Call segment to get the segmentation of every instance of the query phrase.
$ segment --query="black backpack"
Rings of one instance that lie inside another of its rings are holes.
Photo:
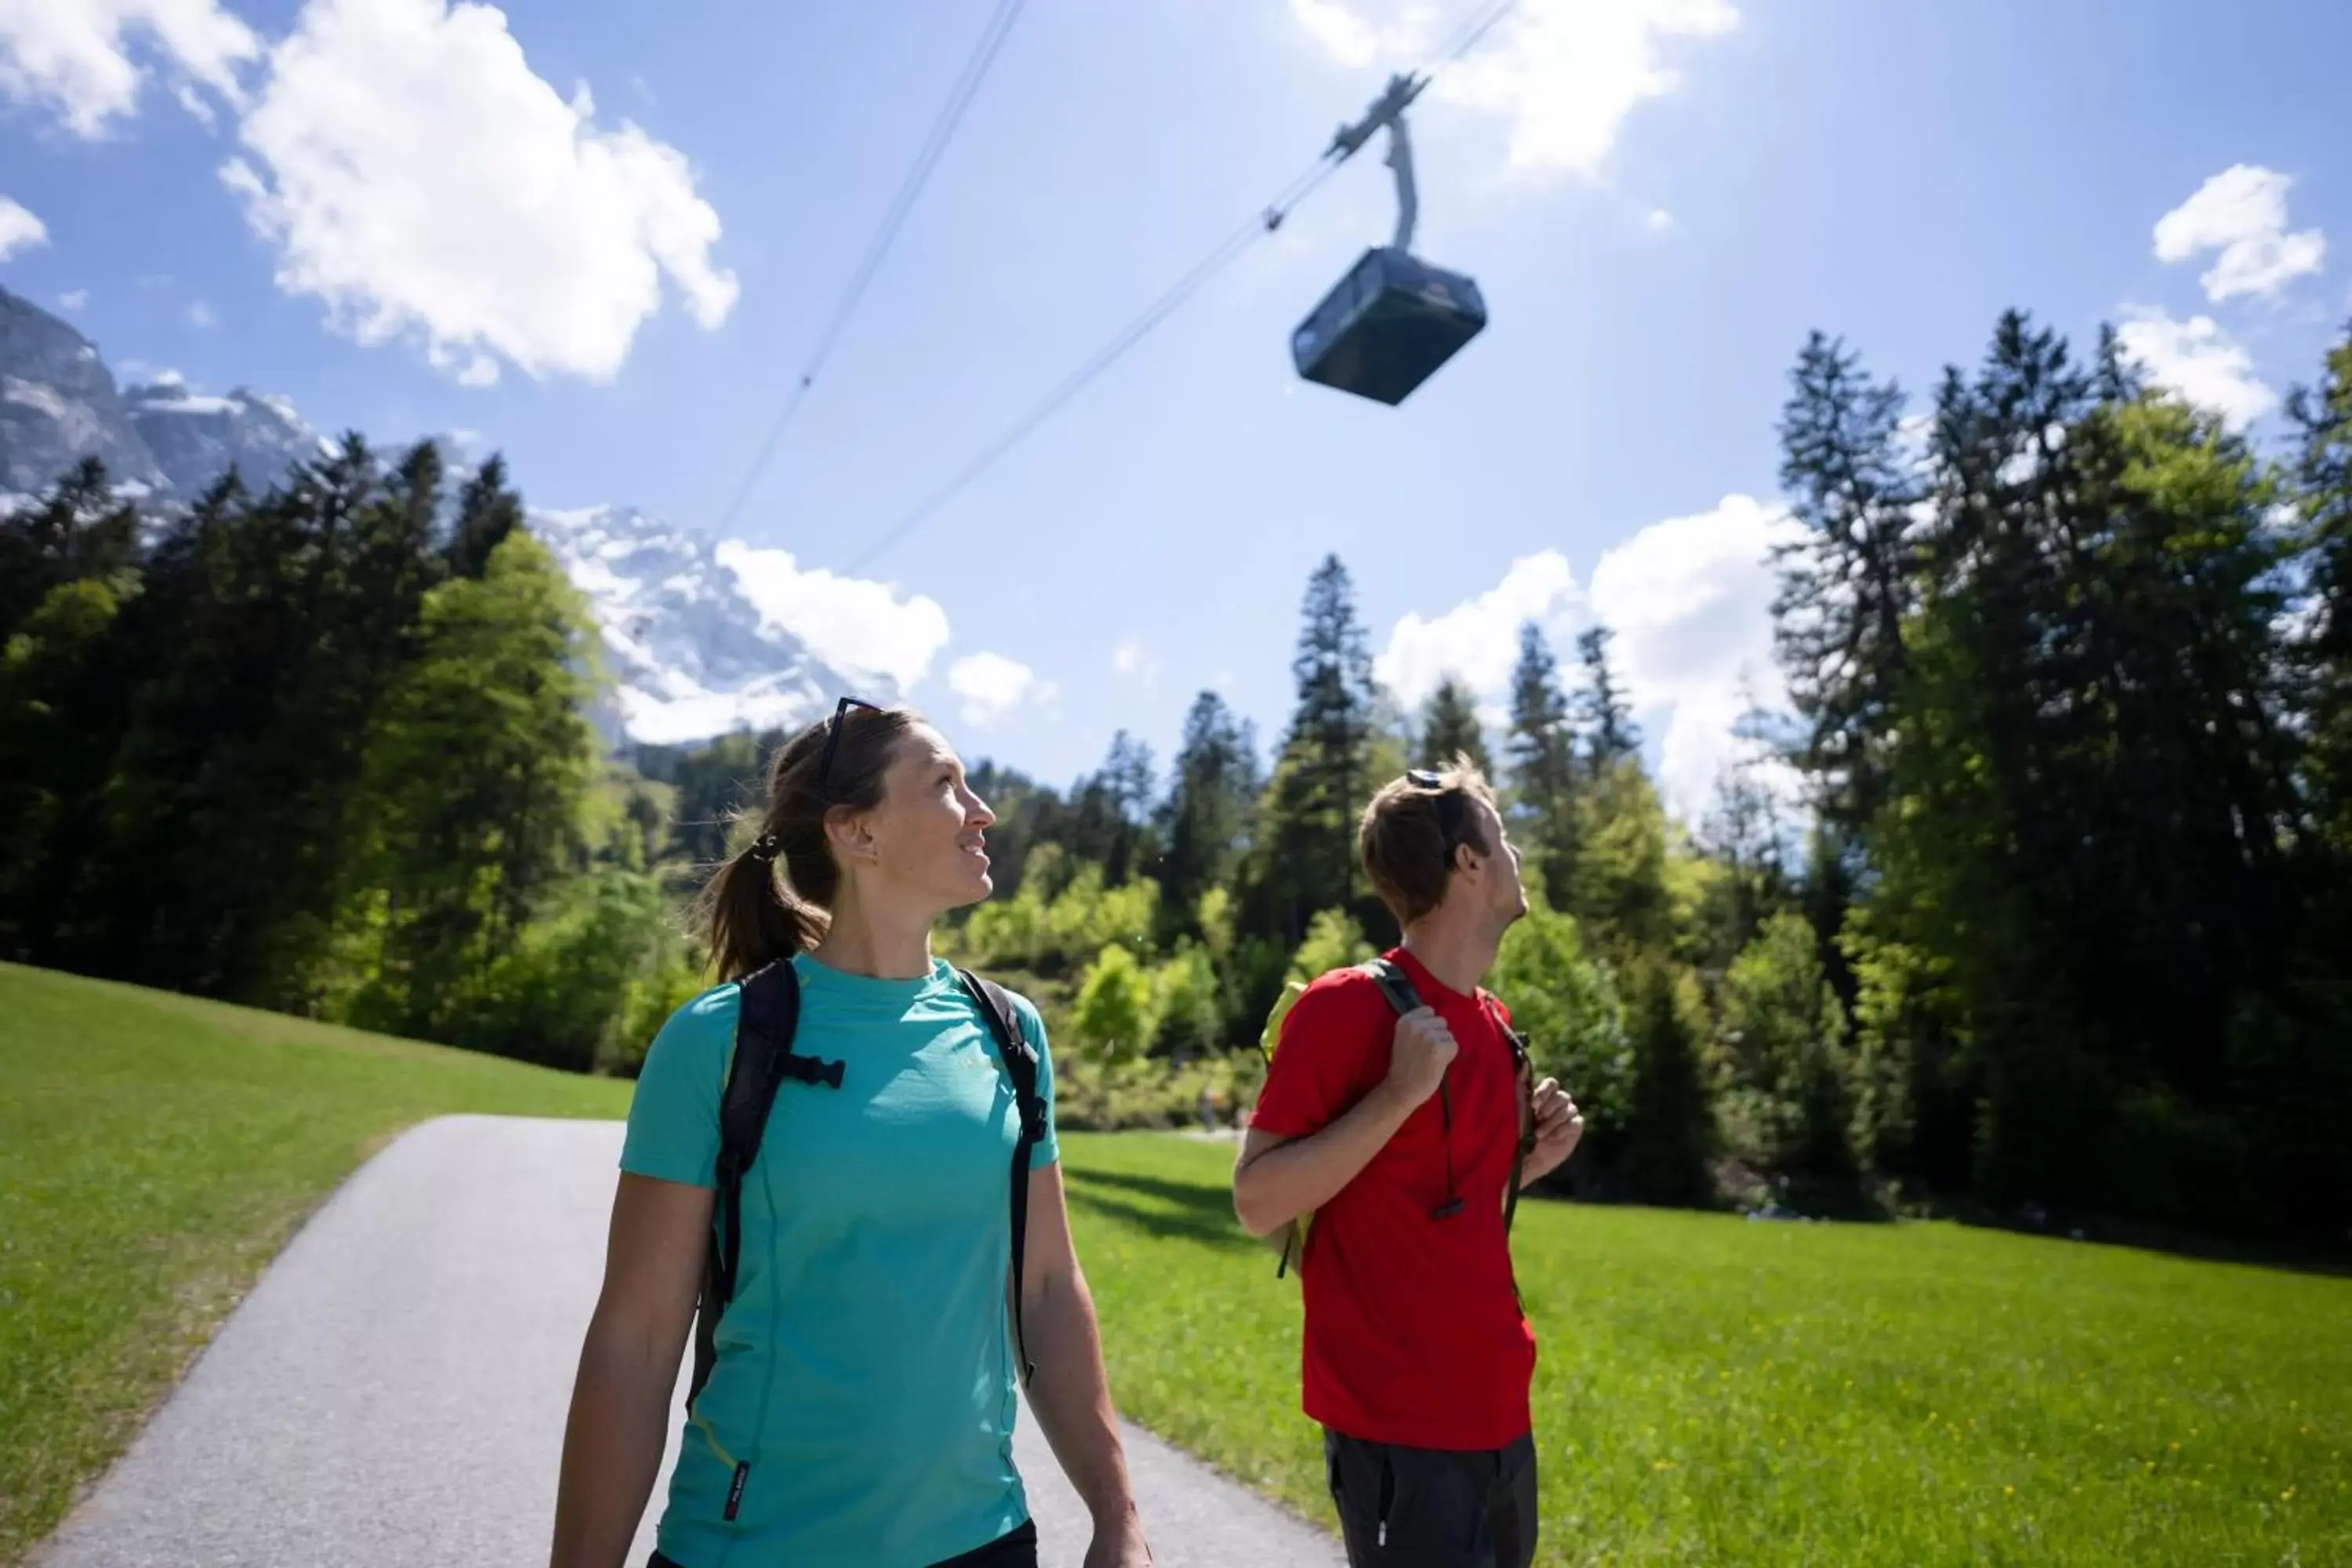
[[[1506,1242],[1513,1226],[1526,1160],[1535,1144],[1532,1108],[1532,1061],[1524,1037],[1506,1026],[1503,1031],[1511,1049],[1520,1100],[1520,1128],[1505,1201]],[[1408,973],[1387,957],[1377,957],[1357,967],[1373,979],[1399,1018],[1424,1005]],[[1306,1225],[1296,1220],[1279,1234],[1277,1278],[1285,1276],[1303,1249]],[[1442,1110],[1450,1132],[1451,1116],[1450,1085],[1441,1079]]]
[[[722,1097],[715,1206],[722,1238],[707,1248],[695,1332],[695,1365],[686,1405],[690,1415],[716,1360],[716,1324],[733,1298],[740,1263],[742,1182],[758,1154],[779,1087],[784,1079],[839,1089],[846,1064],[797,1054],[791,1049],[800,1012],[798,974],[788,958],[766,966],[744,978],[732,1060]],[[1037,1087],[1040,1057],[1022,1031],[1011,993],[961,968],[956,975],[982,1018],[1010,1076],[1021,1123],[1011,1165],[1010,1215],[1013,1325],[1022,1382],[1025,1387],[1035,1369],[1026,1355],[1021,1305],[1031,1154],[1045,1132],[1045,1110]]]

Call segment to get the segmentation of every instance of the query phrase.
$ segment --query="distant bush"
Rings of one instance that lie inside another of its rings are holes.
[[[1157,1058],[1104,1061],[1076,1055],[1057,1055],[1055,1063],[1057,1128],[1067,1131],[1113,1131],[1194,1127],[1202,1125],[1204,1090],[1211,1117],[1219,1127],[1233,1127],[1236,1113],[1255,1106],[1265,1067],[1255,1050],[1236,1050],[1180,1063]]]

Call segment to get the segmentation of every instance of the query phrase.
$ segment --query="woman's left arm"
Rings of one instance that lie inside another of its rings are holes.
[[[1056,1163],[1031,1171],[1022,1310],[1027,1349],[1037,1368],[1026,1392],[1029,1404],[1055,1456],[1093,1517],[1094,1535],[1085,1568],[1143,1568],[1152,1561],[1131,1493],[1117,1415],[1108,1391],[1094,1306],[1070,1238],[1060,1164]]]

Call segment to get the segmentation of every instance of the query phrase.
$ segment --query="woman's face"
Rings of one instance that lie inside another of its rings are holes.
[[[866,820],[874,854],[868,868],[894,894],[942,911],[985,900],[992,890],[983,832],[996,817],[967,784],[961,762],[945,738],[929,725],[918,723],[901,739],[885,776],[884,800]]]

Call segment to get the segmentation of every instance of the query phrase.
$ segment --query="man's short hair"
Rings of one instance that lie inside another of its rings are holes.
[[[1435,770],[1415,769],[1381,789],[1367,805],[1360,823],[1357,844],[1361,863],[1376,892],[1402,926],[1434,910],[1444,896],[1458,846],[1467,845],[1481,855],[1492,855],[1498,847],[1486,841],[1482,818],[1472,807],[1474,801],[1499,810],[1490,784],[1466,754],[1457,754],[1451,763]]]

